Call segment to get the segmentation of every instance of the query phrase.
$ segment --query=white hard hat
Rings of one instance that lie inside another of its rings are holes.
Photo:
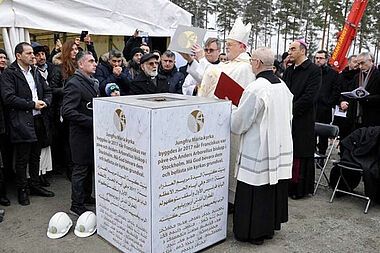
[[[78,219],[74,230],[75,235],[79,237],[86,237],[90,236],[96,232],[97,228],[96,216],[93,212],[89,211],[85,211]]]
[[[73,223],[69,216],[64,212],[57,212],[57,213],[53,215],[49,222],[49,226],[47,232],[47,236],[52,239],[57,239],[62,237],[67,234],[71,227]]]

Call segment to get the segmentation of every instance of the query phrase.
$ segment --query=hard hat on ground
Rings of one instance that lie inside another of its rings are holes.
[[[96,232],[97,228],[96,216],[93,212],[89,211],[85,211],[78,219],[74,230],[75,235],[79,237],[86,237],[90,236]]]
[[[73,223],[69,216],[64,212],[58,212],[52,216],[49,222],[49,226],[47,232],[47,236],[52,239],[57,239],[62,237],[67,234],[71,227]]]

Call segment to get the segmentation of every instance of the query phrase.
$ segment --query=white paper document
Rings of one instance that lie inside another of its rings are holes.
[[[349,98],[362,98],[367,96],[371,94],[362,87],[360,87],[350,92],[342,92],[341,95],[342,95]]]
[[[334,116],[342,117],[346,118],[347,112],[347,111],[348,110],[344,111],[337,105],[336,105],[334,113]]]

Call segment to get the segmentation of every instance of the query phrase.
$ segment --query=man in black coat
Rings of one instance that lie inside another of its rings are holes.
[[[17,45],[15,49],[15,53],[17,60],[12,63],[11,66],[4,71],[1,80],[1,93],[3,101],[7,114],[11,140],[14,145],[15,166],[17,179],[16,184],[18,191],[18,200],[21,205],[29,205],[30,203],[27,187],[26,169],[29,165],[30,184],[30,194],[33,194],[48,197],[53,197],[54,193],[40,187],[39,179],[38,175],[41,149],[39,141],[47,137],[47,129],[46,120],[47,116],[46,111],[51,102],[51,92],[43,78],[33,65],[35,57],[31,45],[27,43],[23,42]]]
[[[172,52],[168,50],[169,51],[165,51],[161,57],[161,62],[159,66],[158,75],[161,78],[166,79],[169,85],[169,92],[171,93],[175,93],[182,94],[182,86],[185,78],[183,73],[179,72],[176,67],[175,64],[175,54]]]
[[[142,73],[133,80],[131,84],[130,95],[150,94],[159,93],[164,93],[169,91],[169,85],[166,78],[162,78],[158,76],[158,67],[159,63],[158,60],[158,56],[154,54],[147,54],[142,57],[140,61],[141,65]]]
[[[321,68],[322,74],[322,81],[320,89],[318,94],[317,107],[316,121],[321,123],[330,124],[332,121],[332,110],[338,102],[339,98],[339,93],[337,81],[338,81],[338,72],[331,67],[328,63],[328,56],[326,50],[319,50],[315,56],[315,64]],[[328,139],[319,137],[317,145],[318,153],[324,155],[326,152],[328,145]]]
[[[116,50],[111,50],[109,53],[109,57],[108,61],[103,63],[97,67],[96,72],[94,76],[99,82],[99,88],[101,96],[106,96],[105,88],[108,83],[115,83],[119,86],[120,90],[120,95],[126,95],[129,93],[129,89],[130,83],[132,79],[129,72],[128,68],[125,67],[122,62],[122,55],[120,51]]]
[[[0,205],[6,206],[10,206],[10,201],[6,195],[6,185],[4,172],[5,168],[9,169],[11,168],[7,168],[9,165],[8,161],[12,161],[12,152],[8,152],[12,150],[12,148],[8,142],[8,138],[6,134],[6,129],[2,101],[0,101],[0,144],[1,156],[2,164],[0,164]],[[1,75],[7,66],[7,56],[6,52],[2,49],[0,49],[0,81],[1,79]]]
[[[376,126],[380,126],[380,73],[375,64],[374,63],[373,56],[368,52],[364,52],[358,55],[358,60],[360,72],[355,78],[354,82],[356,85],[356,87],[362,87],[369,92],[368,96],[359,99],[359,105],[357,123],[357,128],[361,127]]]
[[[294,158],[293,165],[293,175],[291,183],[289,185],[289,195],[294,199],[299,199],[313,192],[314,188],[314,179],[315,175],[314,168],[314,159],[315,137],[314,131],[316,114],[316,104],[321,83],[321,71],[319,67],[314,64],[306,57],[307,47],[305,42],[299,40],[290,44],[289,53],[290,60],[294,63],[284,71],[284,79],[287,85],[294,96],[293,101],[293,119],[292,123],[293,153]]]
[[[341,140],[350,134],[354,129],[357,110],[357,100],[353,99],[340,95],[339,102],[339,108],[342,112],[346,112],[346,117],[335,116],[333,124],[339,126],[339,135]],[[348,59],[348,66],[339,74],[338,83],[340,92],[350,92],[357,88],[354,82],[354,78],[359,72],[359,66],[357,60],[357,55],[351,55]]]
[[[79,216],[87,210],[83,204],[95,204],[95,199],[91,197],[92,189],[92,175],[94,168],[93,133],[93,121],[92,102],[93,98],[97,97],[99,90],[99,85],[98,80],[92,77],[96,70],[97,65],[94,58],[90,52],[81,51],[77,54],[76,59],[78,68],[73,76],[67,83],[64,88],[64,93],[62,109],[63,118],[69,122],[70,136],[69,138],[73,164],[71,181],[72,183],[72,202],[70,210],[71,213]]]

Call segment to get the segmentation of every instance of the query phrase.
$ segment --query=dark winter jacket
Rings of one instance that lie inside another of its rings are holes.
[[[293,111],[292,132],[294,152],[294,157],[300,158],[303,157],[313,157],[315,145],[315,136],[314,132],[316,113],[316,103],[318,96],[318,92],[321,85],[321,69],[308,59],[295,69],[294,64],[286,69],[284,73],[284,79],[289,89],[294,96],[293,99]]]
[[[153,79],[150,79],[152,78],[146,76],[144,72],[139,75],[132,81],[130,91],[130,95],[150,94],[159,93],[165,93],[169,91],[169,85],[166,78],[163,78],[158,76]]]
[[[163,69],[161,63],[159,66],[159,77],[163,79],[166,79],[169,85],[169,92],[171,93],[175,93],[182,94],[182,86],[185,78],[183,74],[184,73],[179,72],[175,66],[174,66],[172,70],[168,71],[167,71]]]
[[[16,61],[14,61],[3,73],[1,79],[1,95],[6,111],[6,118],[9,119],[7,122],[9,128],[11,141],[14,143],[27,142],[34,142],[38,140],[35,132],[33,114],[33,110],[35,107],[35,103],[32,99],[32,93],[25,77]],[[32,73],[37,89],[38,99],[44,101],[48,107],[51,105],[51,99],[52,97],[50,88],[47,85],[44,78],[40,74],[35,67],[32,67]],[[44,121],[45,126],[49,126],[47,108],[43,108],[41,111]],[[46,131],[48,132],[49,128],[45,127]],[[46,133],[48,137],[50,133]]]
[[[339,98],[338,76],[339,76],[338,72],[328,65],[321,67],[322,73],[322,81],[320,89],[318,95],[317,107],[317,111],[321,112],[325,112],[327,111],[331,112],[331,108],[335,108],[335,105],[338,104]]]
[[[354,89],[358,88],[354,82],[355,78],[355,77],[360,71],[359,69],[353,70],[349,70],[349,67],[346,67],[339,75],[338,81],[339,89],[340,93],[353,91]],[[350,121],[354,121],[356,117],[357,107],[357,102],[355,99],[351,99],[344,96],[340,95],[339,102],[339,106],[341,101],[345,101],[349,103],[347,111],[346,118],[350,120]]]
[[[365,190],[365,194],[372,199],[380,199],[380,186],[380,127],[364,127],[356,130],[351,134],[341,141],[342,151],[342,156],[341,160],[353,163],[359,164],[363,170],[363,177]]]
[[[142,38],[140,37],[136,37],[132,36],[126,41],[125,42],[125,46],[123,50],[123,54],[124,58],[128,61],[132,59],[133,56],[131,54],[132,49],[136,47],[140,47],[142,43]],[[151,49],[152,47],[150,40],[148,41],[148,45]]]
[[[370,95],[363,98],[359,99],[359,103],[361,107],[362,111],[362,126],[380,126],[380,72],[375,66],[367,85],[365,88],[369,93]],[[361,74],[360,72],[355,78],[354,83],[355,81],[356,87],[359,87],[359,77]]]
[[[93,98],[97,97],[97,91],[92,83],[80,73],[77,70],[73,77],[68,81],[64,87],[64,92],[62,108],[62,117],[69,122],[70,134],[69,138],[72,160],[75,164],[88,165],[93,163],[93,117],[92,104]]]
[[[100,95],[102,96],[106,96],[105,89],[106,85],[109,83],[115,83],[119,86],[120,90],[120,95],[126,95],[129,93],[129,89],[130,83],[132,80],[128,69],[124,66],[122,66],[122,71],[120,75],[116,76],[113,72],[113,68],[110,64],[109,62],[105,62],[103,63],[97,67],[96,72],[94,76],[99,81],[99,85]]]

